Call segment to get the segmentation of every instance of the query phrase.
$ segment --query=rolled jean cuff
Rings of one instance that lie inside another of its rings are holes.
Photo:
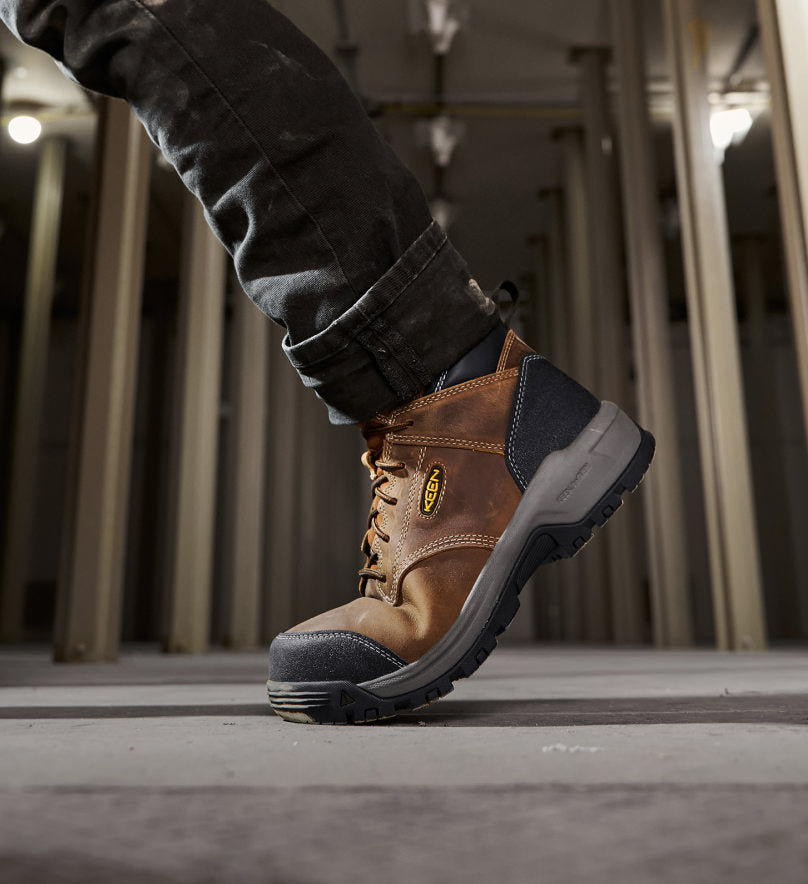
[[[293,345],[287,336],[282,347],[303,381],[326,403],[332,424],[360,423],[398,404],[417,397],[427,385],[490,332],[498,320],[496,305],[469,276],[467,265],[436,222],[432,223],[395,263],[360,299],[322,332]]]

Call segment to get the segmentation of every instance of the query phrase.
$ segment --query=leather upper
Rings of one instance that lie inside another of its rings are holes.
[[[393,428],[410,421],[412,425],[369,439],[369,445],[383,445],[378,457],[379,463],[402,463],[402,469],[386,470],[385,493],[396,501],[395,505],[375,497],[378,528],[371,548],[377,557],[373,567],[386,579],[366,581],[365,596],[296,626],[292,632],[347,630],[371,637],[409,663],[418,658],[442,636],[453,623],[486,560],[522,497],[505,461],[505,448],[521,357],[534,352],[509,331],[495,372],[412,401],[378,418],[379,423]],[[422,505],[431,480],[433,501],[430,507]]]
[[[405,462],[406,470],[393,473],[385,490],[399,501],[396,505],[379,502],[380,524],[392,541],[386,544],[377,536],[373,548],[379,555],[377,567],[387,578],[386,582],[370,581],[377,595],[393,605],[399,601],[402,583],[408,572],[424,559],[459,548],[493,549],[519,501],[520,494],[507,469],[504,457],[510,407],[516,385],[517,369],[507,369],[420,399],[390,414],[390,424],[413,420],[408,429],[387,435],[382,459]],[[442,476],[439,498],[427,515],[420,505],[436,467]]]

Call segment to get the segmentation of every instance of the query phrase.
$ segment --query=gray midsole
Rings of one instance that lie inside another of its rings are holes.
[[[447,633],[417,661],[395,672],[364,683],[362,687],[381,697],[394,697],[422,687],[441,677],[467,653],[491,616],[502,588],[531,533],[538,527],[580,523],[624,472],[640,445],[642,436],[636,424],[612,403],[603,402],[598,413],[570,445],[547,456],[529,484],[514,514],[477,579],[456,621]]]

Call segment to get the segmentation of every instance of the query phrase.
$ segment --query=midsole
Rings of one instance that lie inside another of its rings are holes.
[[[457,619],[447,633],[418,660],[397,671],[362,684],[362,688],[384,698],[390,698],[416,690],[445,675],[468,651],[489,620],[513,566],[533,531],[544,526],[575,524],[582,521],[621,476],[639,448],[642,436],[637,425],[611,402],[603,402],[598,413],[570,445],[547,456],[529,484],[514,514],[477,579]]]

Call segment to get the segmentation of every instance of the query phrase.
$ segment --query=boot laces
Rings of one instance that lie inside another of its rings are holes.
[[[360,578],[359,591],[361,595],[365,595],[368,580],[375,580],[385,584],[386,576],[374,567],[379,560],[379,551],[372,549],[376,538],[387,544],[391,537],[381,528],[377,520],[380,514],[379,505],[383,502],[393,507],[399,501],[385,489],[391,478],[389,474],[403,470],[407,466],[401,461],[385,461],[381,459],[385,437],[389,433],[404,430],[413,424],[412,420],[401,423],[388,425],[371,421],[362,427],[362,434],[368,442],[368,450],[361,456],[361,462],[369,470],[371,481],[372,503],[367,522],[367,529],[362,542],[361,551],[366,557],[365,566],[357,572]]]

